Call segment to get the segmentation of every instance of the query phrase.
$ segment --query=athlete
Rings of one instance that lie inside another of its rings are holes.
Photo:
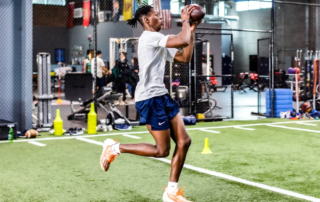
[[[138,52],[138,58],[140,67],[139,76],[140,80],[137,85],[135,94],[136,104],[136,108],[141,117],[140,121],[144,121],[148,130],[154,138],[156,143],[155,145],[146,143],[130,144],[121,144],[111,139],[106,139],[104,142],[103,151],[100,160],[101,167],[104,171],[108,170],[110,165],[116,157],[123,153],[129,153],[142,156],[154,157],[159,158],[168,156],[170,151],[170,136],[176,144],[171,163],[171,171],[168,185],[165,189],[163,196],[163,201],[168,202],[189,202],[185,197],[182,191],[178,187],[178,181],[184,164],[188,149],[191,144],[191,139],[187,134],[183,120],[179,112],[179,105],[169,95],[164,83],[164,74],[166,61],[184,63],[189,63],[191,59],[193,51],[193,33],[197,24],[190,25],[190,13],[195,9],[191,6],[186,6],[181,12],[182,31],[177,35],[171,35],[165,36],[159,32],[162,25],[162,19],[152,6],[143,3],[137,10],[133,19],[127,21],[133,27],[137,27],[137,21],[141,24],[144,30],[139,39]]]

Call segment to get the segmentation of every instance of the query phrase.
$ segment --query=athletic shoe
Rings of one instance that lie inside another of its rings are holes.
[[[180,190],[178,187],[178,191],[175,193],[168,193],[166,188],[164,188],[165,192],[164,190],[163,198],[163,202],[192,202],[188,200],[185,197],[183,192],[184,188],[184,187]]]
[[[70,128],[62,135],[70,136],[74,134],[76,130],[76,128]]]
[[[71,135],[71,131],[69,130],[72,128],[68,129],[65,133],[64,131],[63,135],[70,136]]]
[[[108,125],[107,128],[107,130],[111,132],[112,130],[113,132],[113,128],[112,125]]]
[[[83,132],[82,128],[70,128],[67,132],[69,131],[70,134],[68,135],[77,136],[84,134],[83,133]]]
[[[119,118],[115,120],[114,123],[117,124],[124,124],[125,123],[125,119]]]
[[[83,129],[81,128],[76,128],[77,132],[77,135],[82,135],[83,133]]]
[[[100,160],[101,169],[106,172],[107,171],[108,171],[110,165],[119,154],[114,154],[114,153],[111,148],[111,146],[118,143],[112,139],[109,138],[105,140],[103,146],[103,150],[101,155]]]
[[[116,130],[124,131],[125,130],[132,130],[132,126],[128,124],[116,124],[115,127]]]

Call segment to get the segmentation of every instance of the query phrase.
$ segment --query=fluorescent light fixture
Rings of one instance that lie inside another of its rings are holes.
[[[64,6],[66,5],[66,0],[32,0],[32,3],[35,4],[49,5]]]

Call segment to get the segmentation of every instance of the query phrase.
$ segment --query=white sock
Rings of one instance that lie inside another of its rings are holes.
[[[178,191],[178,182],[170,182],[169,180],[167,188],[167,192],[172,193],[174,193]]]
[[[113,144],[111,147],[111,151],[112,150],[114,154],[120,154],[121,153],[120,150],[119,145],[120,147],[120,143],[115,143],[117,144]]]

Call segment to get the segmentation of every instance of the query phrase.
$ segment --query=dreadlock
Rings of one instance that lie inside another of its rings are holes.
[[[135,13],[134,18],[133,18],[129,20],[127,20],[127,24],[133,27],[133,28],[137,27],[137,22],[138,22],[142,25],[143,23],[141,17],[142,15],[146,15],[150,12],[153,7],[154,6],[148,5],[146,2],[142,2],[139,7]]]

